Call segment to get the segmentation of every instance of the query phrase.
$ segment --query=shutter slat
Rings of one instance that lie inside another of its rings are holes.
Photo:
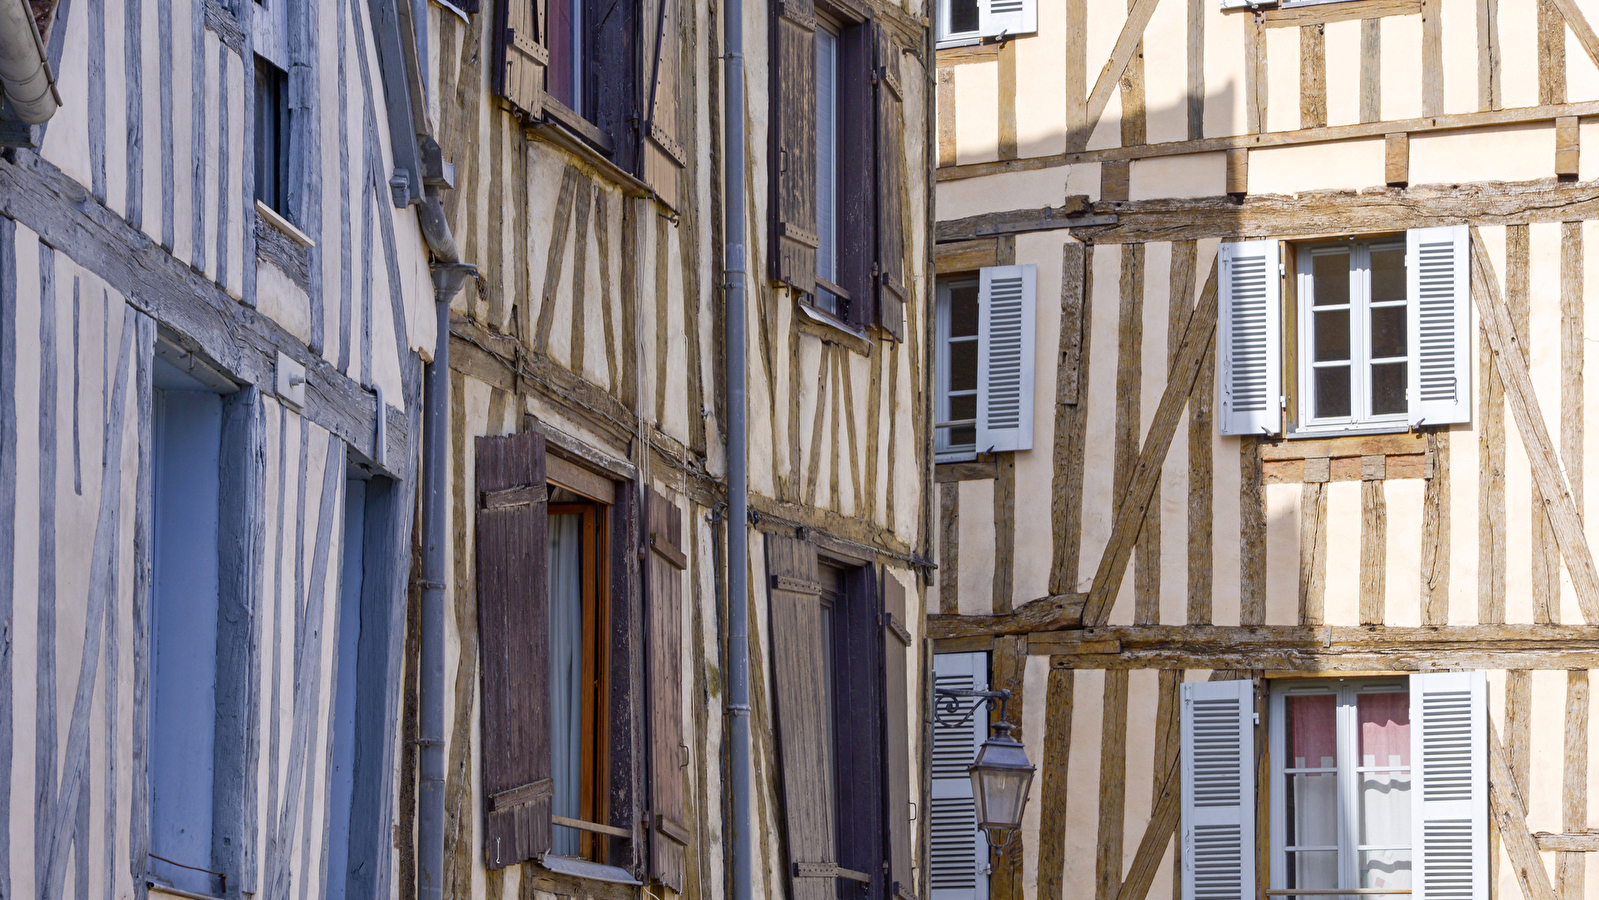
[[[807,294],[815,291],[817,229],[815,66],[815,14],[812,0],[781,0],[774,4],[776,10],[770,118],[772,141],[770,161],[772,193],[772,279]]]
[[[877,116],[876,163],[877,245],[877,315],[879,325],[897,340],[905,338],[904,308],[908,295],[905,273],[905,247],[902,199],[905,166],[904,155],[904,131],[900,71],[901,52],[885,27],[877,22],[875,29]]]
[[[1413,900],[1486,900],[1488,895],[1486,853],[1487,839],[1486,680],[1481,672],[1414,674],[1410,678],[1412,787]]]
[[[977,447],[980,452],[1031,450],[1033,425],[1034,335],[1036,296],[1036,265],[1030,265],[982,268],[979,289],[979,334]]]
[[[1409,421],[1414,426],[1470,422],[1470,353],[1469,228],[1465,225],[1410,230],[1407,234],[1407,329],[1414,342],[1408,374]]]
[[[1245,900],[1254,896],[1254,796],[1253,682],[1248,680],[1184,683],[1180,718],[1182,761],[1182,829],[1183,897],[1193,900]]]
[[[1218,327],[1219,353],[1220,433],[1233,435],[1274,434],[1281,428],[1279,411],[1281,351],[1279,253],[1276,241],[1223,243],[1220,252],[1220,303]]]
[[[930,900],[984,900],[988,897],[987,842],[977,827],[970,777],[967,772],[987,731],[988,711],[980,709],[968,723],[951,727],[933,723],[932,746],[931,796],[928,801],[930,846],[929,871]],[[935,654],[933,658],[934,685],[938,688],[966,690],[986,690],[988,659],[985,652]],[[962,709],[972,701],[963,698]]]
[[[683,890],[688,833],[683,779],[684,747],[682,700],[682,571],[677,561],[683,557],[682,516],[678,507],[652,488],[646,493],[646,512],[651,549],[648,563],[646,608],[649,721],[650,874],[653,879],[679,892]]]

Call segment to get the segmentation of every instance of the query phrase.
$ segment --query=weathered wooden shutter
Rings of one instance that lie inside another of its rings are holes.
[[[686,153],[680,141],[680,115],[679,98],[681,43],[679,27],[678,0],[654,0],[657,4],[654,21],[656,36],[644,154],[644,179],[669,206],[679,208],[679,173],[688,163]]]
[[[1220,305],[1218,327],[1219,348],[1220,433],[1230,435],[1276,434],[1280,430],[1281,356],[1280,262],[1277,242],[1264,240],[1221,244],[1220,253]]]
[[[904,308],[908,295],[904,265],[905,247],[902,206],[903,181],[905,176],[903,102],[900,68],[901,51],[882,23],[874,23],[875,73],[877,115],[876,160],[876,287],[878,324],[897,340],[904,340]]]
[[[1037,0],[978,0],[979,35],[985,37],[997,37],[1003,35],[1031,34],[1037,32]]]
[[[1414,900],[1488,900],[1486,680],[1482,672],[1416,673],[1410,676],[1413,891]]]
[[[779,757],[787,830],[792,900],[833,900],[837,896],[832,746],[825,676],[831,640],[823,631],[818,563],[814,546],[804,541],[768,534],[766,540],[773,678]]]
[[[1032,447],[1036,277],[1036,264],[984,268],[980,271],[977,451],[986,452],[1028,450]]]
[[[988,900],[988,843],[977,827],[972,787],[967,769],[987,734],[988,714],[981,710],[964,724],[946,726],[933,722],[929,823],[930,839],[929,876],[930,900]],[[934,683],[937,688],[987,690],[988,655],[983,652],[939,653],[933,656]],[[962,701],[963,710],[971,701]]]
[[[1469,228],[1463,225],[1416,229],[1407,232],[1407,258],[1408,334],[1413,335],[1408,384],[1409,420],[1412,425],[1431,425],[1469,422],[1471,405],[1470,376],[1471,360],[1470,343],[1471,329],[1469,275]]]
[[[1186,900],[1252,900],[1255,896],[1255,808],[1253,716],[1253,682],[1249,680],[1184,683],[1180,719],[1182,763],[1182,819],[1181,823],[1182,895]]]
[[[552,836],[551,805],[553,790],[551,757],[548,640],[547,495],[544,436],[532,433],[476,438],[476,499],[477,592],[482,700],[482,770],[485,816],[484,844],[487,867],[494,869],[533,859],[550,848]]]
[[[682,727],[682,580],[688,562],[683,549],[681,513],[677,506],[651,488],[647,495],[648,537],[650,547],[647,580],[647,645],[649,717],[650,877],[680,893],[683,889],[685,854],[690,835],[686,826],[683,775],[687,752]]]
[[[548,51],[544,41],[543,30],[547,0],[495,0],[495,33],[492,42],[492,85],[495,94],[506,99],[521,117],[533,118],[541,115]]]
[[[888,887],[891,900],[915,900],[916,892],[912,878],[911,853],[912,810],[910,796],[910,771],[909,717],[911,685],[907,676],[907,654],[913,645],[907,625],[905,588],[887,568],[882,570],[884,673],[884,718],[886,785],[886,815],[890,866]]]
[[[813,0],[777,0],[774,30],[774,64],[771,74],[770,128],[772,136],[771,211],[772,279],[809,294],[815,290],[817,238],[816,180],[815,33],[816,24]]]

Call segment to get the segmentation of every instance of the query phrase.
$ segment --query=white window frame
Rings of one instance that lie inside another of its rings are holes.
[[[1363,767],[1357,757],[1355,734],[1358,726],[1356,699],[1361,694],[1405,692],[1409,704],[1412,687],[1407,678],[1359,678],[1279,680],[1271,683],[1268,717],[1271,766],[1269,779],[1271,849],[1270,890],[1286,890],[1287,859],[1286,826],[1287,768],[1285,699],[1291,696],[1330,695],[1335,696],[1337,729],[1336,760],[1338,807],[1338,866],[1340,891],[1359,888],[1359,855],[1364,850],[1374,849],[1357,844],[1355,812],[1357,808],[1360,774],[1377,769],[1392,771],[1390,766]],[[1409,846],[1413,884],[1419,873],[1418,850],[1413,843]],[[1413,752],[1409,772],[1413,792],[1418,782],[1418,762]],[[1412,730],[1420,726],[1412,720]]]
[[[938,278],[936,284],[936,320],[937,338],[935,352],[935,424],[935,456],[938,463],[974,459],[977,451],[975,432],[972,444],[950,445],[949,440],[950,428],[942,425],[950,420],[949,353],[951,343],[969,341],[975,346],[979,341],[979,334],[958,338],[950,337],[950,291],[957,286],[979,288],[980,276],[974,273],[969,276],[964,275]],[[978,390],[975,384],[969,392],[976,402]],[[977,423],[975,416],[969,423],[975,430]],[[979,319],[981,299],[979,298]]]
[[[948,32],[948,25],[951,20],[951,7],[953,0],[937,0],[938,4],[937,14],[938,30],[936,47],[941,48],[946,48],[973,45],[979,43],[983,36],[980,26],[972,31],[960,32]]]
[[[1407,270],[1405,301],[1372,301],[1370,285],[1372,249],[1407,251],[1405,234],[1390,237],[1301,244],[1296,247],[1296,348],[1295,361],[1299,400],[1296,433],[1404,431],[1409,428],[1409,385],[1411,370],[1416,364],[1416,337],[1410,334],[1409,306],[1416,300],[1409,295]],[[1343,417],[1312,417],[1315,409],[1314,382],[1314,256],[1331,252],[1349,254],[1349,314],[1351,414]],[[1375,306],[1406,308],[1406,408],[1398,413],[1379,415],[1371,413],[1370,367],[1373,363],[1369,314]]]

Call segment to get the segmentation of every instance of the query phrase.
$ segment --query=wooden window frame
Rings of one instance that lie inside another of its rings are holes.
[[[949,353],[952,340],[950,333],[950,292],[955,288],[969,285],[976,290],[980,285],[980,275],[976,271],[937,276],[935,287],[936,338],[935,343],[935,453],[937,462],[956,462],[974,460],[978,451],[975,433],[977,422],[975,411],[970,423],[975,435],[971,444],[951,445],[948,438],[950,429],[955,426],[949,425]],[[979,335],[973,334],[969,339],[975,346],[979,341]],[[975,401],[977,390],[975,383],[971,391]]]

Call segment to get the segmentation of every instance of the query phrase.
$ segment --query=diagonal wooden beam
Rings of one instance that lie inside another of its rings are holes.
[[[1132,553],[1138,534],[1158,485],[1163,464],[1185,405],[1195,387],[1205,354],[1214,337],[1218,310],[1217,268],[1214,262],[1198,304],[1191,315],[1165,389],[1148,431],[1144,446],[1128,481],[1126,494],[1119,507],[1111,535],[1090,589],[1082,620],[1085,626],[1102,626],[1108,617]]]
[[[1154,807],[1151,818],[1117,896],[1117,900],[1145,900],[1161,862],[1179,824],[1180,804],[1179,758],[1174,760],[1165,778],[1161,792]]]
[[[1525,900],[1556,900],[1556,895],[1527,822],[1524,808],[1515,788],[1497,731],[1490,719],[1488,735],[1490,811],[1504,840],[1517,880],[1521,884]]]
[[[1069,136],[1069,152],[1079,152],[1085,148],[1107,105],[1110,97],[1120,81],[1145,31],[1159,0],[1137,0],[1130,9],[1116,43],[1089,96],[1081,130]]]
[[[1599,65],[1599,39],[1574,0],[1553,0],[1554,4],[1587,54],[1597,67]]]
[[[1599,580],[1577,509],[1551,440],[1530,379],[1527,355],[1519,342],[1500,294],[1497,276],[1487,256],[1478,227],[1471,226],[1471,292],[1505,388],[1507,400],[1525,444],[1532,470],[1559,548],[1566,563],[1586,624],[1599,624]]]

